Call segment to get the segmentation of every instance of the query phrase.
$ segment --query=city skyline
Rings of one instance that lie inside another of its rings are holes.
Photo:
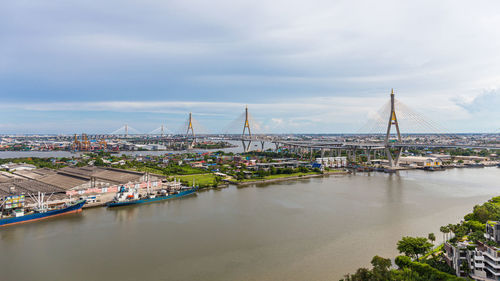
[[[62,1],[40,4],[28,0],[3,4],[0,13],[0,106],[1,114],[0,133],[110,133],[126,123],[144,133],[151,131],[163,124],[173,131],[179,128],[191,112],[210,133],[220,133],[224,127],[239,116],[247,105],[265,133],[356,133],[387,101],[391,88],[395,88],[396,98],[452,132],[498,132],[500,112],[500,57],[497,53],[500,43],[496,26],[500,25],[500,18],[495,12],[500,4],[493,1],[484,6],[464,1],[404,3],[393,1],[352,3],[348,1],[278,2],[269,3],[214,1],[209,3],[173,1],[168,3],[120,1],[74,3],[70,7]]]

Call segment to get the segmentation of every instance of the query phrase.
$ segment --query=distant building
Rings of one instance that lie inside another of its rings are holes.
[[[316,163],[320,164],[324,167],[329,168],[338,168],[345,167],[347,164],[347,158],[345,157],[324,157],[322,158],[316,158]]]
[[[474,156],[454,156],[454,160],[456,161],[461,160],[465,162],[476,162],[488,161],[489,159],[488,157]]]
[[[402,165],[404,165],[416,167],[438,167],[442,165],[442,161],[440,158],[434,157],[413,156],[400,157],[399,162]]]
[[[445,154],[430,154],[429,156],[437,158],[443,161],[444,162],[451,161],[452,159],[451,155]]]
[[[256,163],[253,165],[248,165],[247,168],[251,170],[268,170],[272,167],[277,168],[291,168],[306,167],[310,167],[311,163],[307,161],[302,161],[294,160],[292,161],[277,162],[265,163]]]
[[[33,170],[37,167],[31,164],[21,163],[20,164],[16,163],[6,163],[8,164],[4,164],[0,165],[1,170],[2,169],[5,169],[11,172],[15,171],[26,170]]]

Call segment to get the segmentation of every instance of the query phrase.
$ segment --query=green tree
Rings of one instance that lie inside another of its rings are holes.
[[[371,271],[366,268],[359,268],[354,274],[350,275],[351,274],[346,275],[343,281],[368,281],[373,280],[372,277],[373,275]]]
[[[373,267],[372,272],[373,276],[375,280],[390,280],[390,268],[392,264],[390,259],[383,258],[377,255],[373,257],[371,263]]]
[[[402,238],[397,244],[397,248],[400,253],[404,253],[405,255],[413,258],[418,261],[419,256],[424,254],[431,249],[433,245],[428,242],[427,238],[423,237],[413,237],[407,236]]]
[[[433,243],[436,239],[435,234],[433,233],[429,233],[428,236],[428,240],[432,242]]]

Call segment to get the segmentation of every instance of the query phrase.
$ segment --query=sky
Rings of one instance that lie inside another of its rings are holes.
[[[164,124],[170,132],[180,132],[190,111],[206,133],[232,132],[247,104],[257,130],[263,133],[358,133],[387,102],[392,87],[400,102],[451,132],[500,132],[500,1],[395,1],[315,1],[276,0],[272,1],[187,0],[152,1],[104,0],[70,1],[62,0],[40,1],[17,0],[0,2],[0,134],[53,133],[111,133],[126,124],[142,133],[149,133]]]

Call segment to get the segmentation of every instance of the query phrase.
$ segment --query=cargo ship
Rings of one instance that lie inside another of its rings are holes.
[[[122,186],[119,191],[115,196],[113,200],[107,204],[107,207],[117,207],[131,205],[149,203],[167,200],[187,196],[195,193],[199,189],[196,187],[186,188],[182,188],[177,191],[170,191],[162,190],[156,194],[148,193],[147,195],[141,196],[136,189],[132,188],[127,188]]]
[[[25,212],[24,205],[24,195],[15,196],[7,197],[3,204],[13,206],[15,207],[4,209],[4,210],[7,215],[0,218],[0,227],[24,223],[32,222],[40,220],[68,214],[81,212],[82,208],[86,201],[87,200],[80,200],[72,204],[68,204],[60,208],[55,209],[51,209],[47,207],[39,208],[35,208],[28,212]],[[11,202],[15,201],[15,204],[4,204],[9,201]]]

